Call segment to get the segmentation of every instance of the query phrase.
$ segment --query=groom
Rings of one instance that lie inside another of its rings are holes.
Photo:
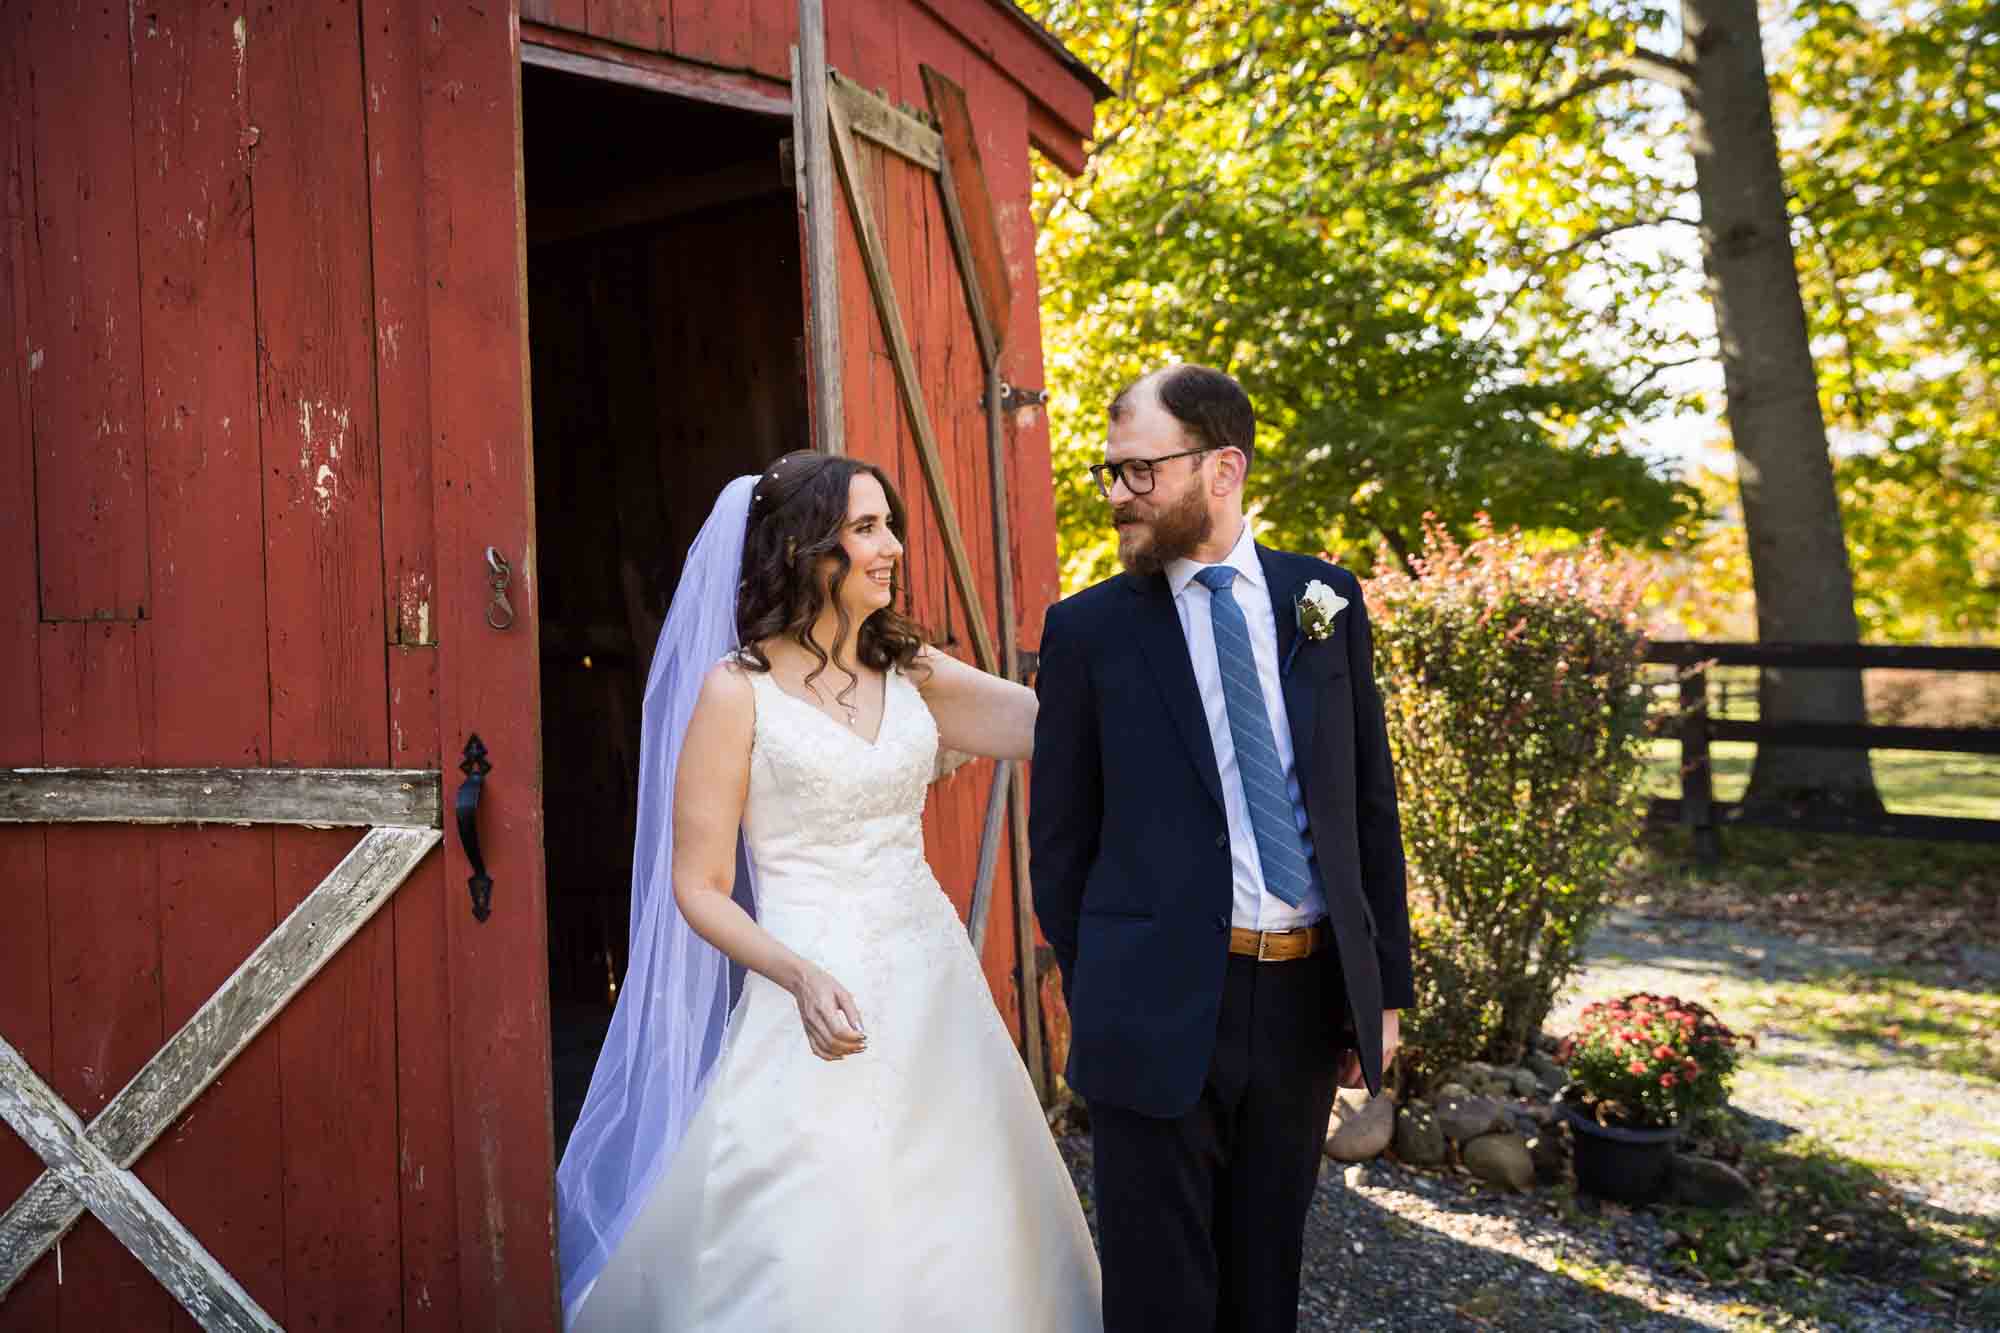
[[[1317,559],[1256,546],[1244,521],[1244,483],[1254,461],[1254,410],[1238,383],[1217,370],[1182,364],[1143,377],[1113,400],[1103,463],[1090,469],[1113,514],[1124,573],[1051,607],[1042,640],[1031,818],[1034,905],[1059,963],[1073,1027],[1068,1080],[1091,1108],[1107,1333],[1294,1330],[1303,1233],[1336,1083],[1376,1090],[1398,1042],[1398,1010],[1413,1002],[1403,860],[1394,781],[1361,590],[1353,574]]]

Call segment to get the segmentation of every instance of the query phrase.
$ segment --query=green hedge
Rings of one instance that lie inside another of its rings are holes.
[[[1646,701],[1639,682],[1644,640],[1635,616],[1641,582],[1632,565],[1593,542],[1559,551],[1540,550],[1519,534],[1486,532],[1467,546],[1434,527],[1411,574],[1383,574],[1368,585],[1388,728],[1397,763],[1405,843],[1409,857],[1418,1005],[1405,1021],[1407,1058],[1421,1078],[1468,1059],[1517,1062],[1577,963],[1585,935],[1607,906],[1615,863],[1633,841],[1640,816]]]

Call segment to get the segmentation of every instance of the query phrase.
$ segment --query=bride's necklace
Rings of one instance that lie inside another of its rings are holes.
[[[853,730],[858,730],[858,711],[855,705],[837,696],[832,702],[843,711],[846,725]],[[817,687],[808,687],[813,689],[816,700],[820,699]],[[825,711],[825,705],[822,700],[819,705],[822,711]]]
[[[836,695],[831,702],[843,712],[846,726],[851,730],[859,731],[857,706],[844,698]],[[827,702],[816,685],[806,684],[806,688],[811,694],[818,709],[832,718],[827,708]]]

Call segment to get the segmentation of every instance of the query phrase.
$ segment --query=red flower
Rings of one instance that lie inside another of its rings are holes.
[[[1628,1065],[1629,1072],[1635,1075],[1642,1075],[1646,1073],[1646,1066],[1644,1062],[1635,1058]]]
[[[1654,1053],[1655,1057],[1663,1061],[1671,1060],[1674,1056],[1674,1051],[1664,1044],[1655,1047]]]
[[[1672,1088],[1676,1082],[1676,1076],[1670,1072],[1662,1075],[1660,1080],[1663,1087],[1668,1088]]]

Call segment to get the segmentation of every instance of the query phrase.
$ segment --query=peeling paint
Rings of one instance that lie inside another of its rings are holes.
[[[320,401],[301,399],[298,404],[301,441],[299,464],[301,472],[312,471],[314,475],[313,488],[319,502],[315,505],[322,517],[329,516],[337,499],[338,477],[331,465],[339,460],[351,422],[351,414],[347,408]],[[324,457],[315,464],[315,456],[322,453]]]
[[[233,22],[232,29],[236,60],[240,70],[245,61],[247,49],[247,19],[240,15]]]
[[[45,349],[30,349],[28,368],[31,374],[41,370],[45,361]]]
[[[501,1241],[505,1233],[505,1211],[501,1199],[501,1185],[499,1167],[500,1146],[498,1129],[494,1123],[493,1109],[490,1105],[479,1108],[479,1145],[481,1172],[481,1196],[489,1243],[487,1247],[494,1290],[506,1290],[506,1249]]]

